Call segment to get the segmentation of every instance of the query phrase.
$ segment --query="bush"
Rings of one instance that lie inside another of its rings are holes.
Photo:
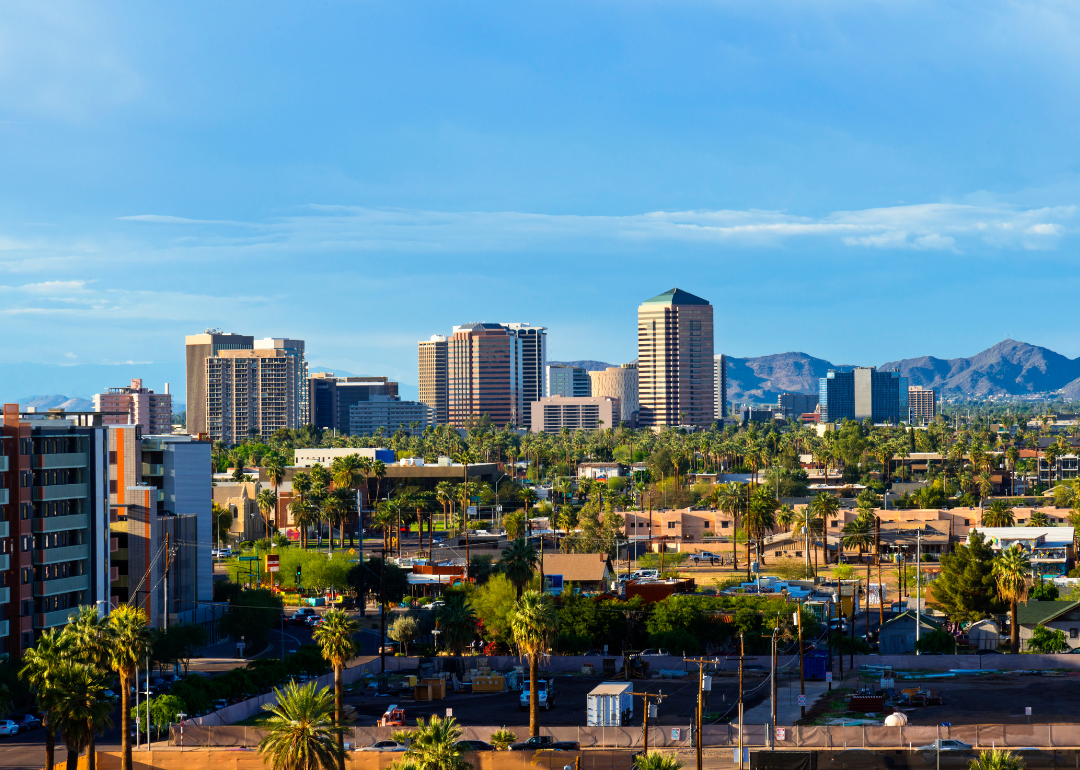
[[[1030,651],[1040,653],[1057,653],[1067,651],[1069,648],[1064,631],[1057,629],[1050,629],[1041,625],[1033,630],[1032,635],[1027,644]]]
[[[947,654],[952,654],[955,652],[956,642],[955,638],[950,634],[940,629],[935,629],[925,636],[921,637],[916,646],[917,650],[921,653],[936,652]]]
[[[1059,591],[1055,583],[1040,583],[1034,585],[1029,589],[1028,596],[1028,601],[1056,601],[1059,597]]]
[[[774,562],[772,565],[767,565],[763,571],[770,575],[774,575],[786,580],[803,579],[807,579],[813,577],[813,571],[812,567],[808,567],[801,560],[791,559],[783,559]]]
[[[498,750],[507,750],[510,744],[517,741],[517,735],[513,732],[505,729],[501,729],[491,733],[489,739],[492,745]]]

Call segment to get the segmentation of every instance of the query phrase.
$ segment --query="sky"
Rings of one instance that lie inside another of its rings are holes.
[[[523,321],[548,327],[549,359],[624,362],[636,358],[636,307],[675,285],[715,305],[715,351],[743,357],[798,350],[833,361],[875,363],[922,355],[966,357],[1009,336],[1078,357],[1080,342],[1069,321],[1080,284],[1076,257],[1080,219],[1080,6],[1070,2],[921,2],[917,0],[749,0],[745,2],[284,2],[7,2],[0,9],[0,361],[60,364],[140,362],[182,365],[184,336],[211,327],[247,334],[305,339],[311,365],[417,382],[416,341],[471,321]]]

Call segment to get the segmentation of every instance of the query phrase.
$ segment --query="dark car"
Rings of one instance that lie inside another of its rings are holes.
[[[466,752],[491,751],[495,750],[494,746],[486,742],[478,740],[461,740],[454,745],[459,751]]]
[[[572,741],[556,741],[550,736],[534,736],[523,742],[509,744],[510,751],[521,751],[550,749],[570,751],[577,751],[580,747],[578,742]]]
[[[19,725],[19,731],[22,732],[39,728],[43,725],[40,717],[28,713],[15,715],[10,718]]]
[[[296,626],[306,626],[310,618],[316,615],[315,611],[311,608],[299,608],[288,620],[289,625]]]

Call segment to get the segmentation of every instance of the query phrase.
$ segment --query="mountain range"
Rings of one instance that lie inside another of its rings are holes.
[[[992,396],[1061,392],[1066,398],[1080,398],[1080,359],[1070,359],[1043,347],[1007,339],[971,357],[944,359],[927,356],[891,361],[878,366],[883,370],[897,370],[909,380],[909,385],[936,389],[943,396],[981,398]],[[836,364],[798,352],[794,352],[751,358],[728,358],[728,399],[733,402],[774,403],[781,392],[818,393],[818,380],[831,369],[849,368],[849,364]]]

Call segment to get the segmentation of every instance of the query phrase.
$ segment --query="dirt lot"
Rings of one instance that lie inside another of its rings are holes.
[[[355,706],[360,717],[357,723],[364,726],[374,724],[388,704],[395,703],[405,709],[407,721],[413,725],[415,718],[435,714],[444,715],[447,708],[452,708],[454,717],[463,725],[471,726],[527,724],[527,710],[519,710],[519,692],[492,694],[448,694],[447,699],[431,702],[415,702],[411,695],[374,696],[369,692],[348,697],[346,702]],[[541,723],[553,726],[585,726],[587,713],[587,694],[606,678],[574,674],[556,676],[556,697],[551,711],[541,712]],[[689,723],[696,707],[696,669],[684,680],[633,680],[635,692],[662,693],[665,697],[659,709],[658,725],[685,725]],[[707,710],[712,715],[707,722],[728,722],[734,713],[732,707],[737,701],[738,677],[723,676],[714,679]],[[768,694],[767,678],[759,674],[745,676],[745,692],[755,691],[744,699],[745,708],[749,709],[766,698]],[[635,698],[633,724],[638,725],[641,719],[641,698]]]

